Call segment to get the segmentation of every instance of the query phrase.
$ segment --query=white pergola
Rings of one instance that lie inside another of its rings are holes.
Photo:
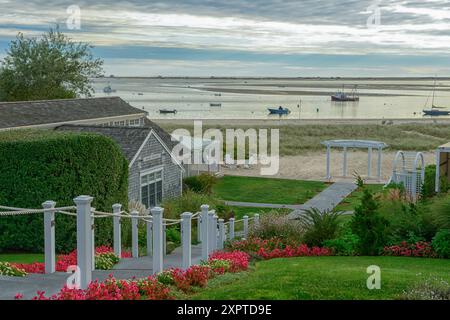
[[[435,187],[435,191],[438,192],[440,191],[440,182],[441,176],[446,176],[449,181],[450,181],[450,174],[449,176],[450,168],[450,164],[449,160],[450,156],[450,142],[448,143],[438,147],[436,151],[436,172]]]
[[[371,177],[372,167],[372,155],[373,149],[377,150],[378,154],[377,169],[377,178],[381,180],[381,168],[382,150],[388,146],[384,142],[365,140],[328,140],[321,143],[326,146],[327,150],[326,152],[327,156],[326,163],[326,179],[331,179],[330,164],[331,148],[343,148],[343,177],[347,177],[347,152],[349,148],[368,149],[368,177]]]

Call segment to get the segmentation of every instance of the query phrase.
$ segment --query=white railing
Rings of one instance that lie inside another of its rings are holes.
[[[236,237],[235,224],[243,222],[243,238],[247,238],[249,230],[249,221],[253,219],[255,227],[259,225],[259,214],[255,214],[253,218],[246,216],[239,220],[232,218],[227,222],[217,216],[215,210],[210,210],[208,205],[201,205],[201,211],[194,214],[187,212],[182,213],[179,219],[167,219],[163,218],[164,209],[160,207],[153,208],[143,215],[139,215],[138,211],[134,210],[130,213],[122,210],[122,204],[114,204],[111,212],[101,212],[91,207],[93,197],[83,195],[74,199],[75,206],[56,207],[55,201],[47,201],[42,204],[43,209],[30,209],[0,206],[0,216],[6,216],[44,213],[45,265],[45,273],[54,273],[56,264],[55,243],[55,213],[76,217],[77,231],[77,259],[80,275],[80,288],[86,288],[92,279],[92,272],[95,268],[95,246],[94,231],[95,219],[102,218],[113,218],[113,252],[120,257],[122,244],[121,235],[121,219],[131,219],[132,247],[132,258],[139,257],[138,230],[139,220],[145,222],[146,226],[147,255],[152,256],[153,272],[158,273],[163,271],[166,248],[166,227],[180,224],[182,244],[182,267],[185,269],[190,267],[192,263],[192,248],[191,242],[192,220],[197,220],[197,239],[201,244],[202,259],[206,261],[211,253],[224,248],[224,244],[227,239],[232,240]]]

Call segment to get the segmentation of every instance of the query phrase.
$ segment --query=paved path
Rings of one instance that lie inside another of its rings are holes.
[[[299,208],[295,210],[289,215],[291,218],[295,218],[303,214],[303,211],[313,208],[316,208],[321,211],[332,210],[344,199],[354,191],[357,189],[357,185],[353,183],[343,182],[336,182],[308,201],[303,205]]]
[[[6,300],[13,299],[17,293],[22,293],[25,299],[30,299],[35,296],[38,290],[45,291],[47,297],[56,293],[64,286],[69,275],[67,273],[57,272],[53,274],[29,274],[25,277],[14,277],[0,276],[0,300]],[[93,271],[92,279],[101,281],[107,278],[111,274],[118,279],[130,279],[133,277],[142,278],[153,274],[151,257],[142,257],[135,259],[123,259],[115,266],[113,270],[99,270]],[[181,248],[177,248],[170,254],[164,257],[164,268],[181,267],[182,262],[181,257],[182,253]],[[192,264],[199,264],[201,259],[201,248],[198,244],[192,247]]]

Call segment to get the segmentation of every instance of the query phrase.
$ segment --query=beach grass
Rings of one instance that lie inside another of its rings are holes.
[[[214,195],[223,200],[234,201],[258,203],[279,204],[302,204],[326,188],[326,184],[322,182],[285,179],[278,179],[237,176],[225,176],[219,179],[213,190]]]
[[[433,150],[439,146],[450,141],[450,126],[443,124],[417,123],[411,124],[388,125],[374,124],[328,124],[316,124],[294,125],[290,124],[282,125],[233,125],[231,119],[228,125],[210,126],[206,120],[202,130],[216,128],[223,131],[228,128],[241,129],[246,130],[250,128],[259,129],[280,129],[280,156],[287,156],[301,155],[313,151],[324,150],[324,147],[319,143],[325,140],[336,139],[359,139],[383,141],[389,145],[388,150],[406,150],[429,151]],[[176,121],[173,123],[162,123],[161,125],[166,131],[171,132],[176,129],[183,128],[193,132],[193,126],[181,121],[178,125]]]
[[[191,296],[192,299],[229,300],[308,300],[322,299],[339,300],[347,299],[351,300],[394,299],[401,298],[404,291],[410,289],[427,280],[434,278],[450,281],[450,260],[401,257],[366,257],[362,256],[354,257],[343,257],[301,257],[276,259],[257,262],[250,271],[225,277],[218,277],[210,281],[207,288]],[[379,266],[381,270],[381,288],[377,290],[368,290],[366,283],[368,278],[367,267],[373,265]]]

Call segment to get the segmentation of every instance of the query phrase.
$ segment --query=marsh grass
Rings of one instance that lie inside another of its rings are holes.
[[[450,140],[450,126],[437,124],[413,124],[391,125],[359,124],[351,125],[346,124],[336,125],[285,125],[277,126],[273,125],[263,126],[259,125],[251,126],[236,125],[216,126],[209,126],[205,124],[202,129],[216,128],[223,131],[228,128],[248,130],[249,128],[260,129],[280,129],[280,155],[285,156],[291,156],[304,154],[310,151],[317,151],[325,148],[319,142],[330,139],[354,139],[377,140],[387,143],[389,146],[388,150],[414,150],[427,151],[432,150]],[[162,124],[162,127],[169,132],[179,128],[183,128],[193,132],[193,126],[170,124]]]

